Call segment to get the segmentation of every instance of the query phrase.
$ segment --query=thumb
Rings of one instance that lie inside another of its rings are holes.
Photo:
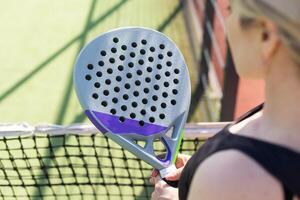
[[[162,186],[167,185],[165,181],[163,181],[163,179],[159,176],[157,176],[153,178],[153,180],[155,185],[160,185],[160,187],[164,187]]]
[[[180,167],[182,168],[179,168],[171,172],[167,175],[166,175],[165,179],[167,180],[174,181],[179,180],[183,169],[185,167]]]

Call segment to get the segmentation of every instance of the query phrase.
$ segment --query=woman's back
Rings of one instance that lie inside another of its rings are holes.
[[[296,195],[300,196],[300,174],[298,171],[300,168],[300,154],[287,148],[267,142],[255,139],[250,137],[233,134],[230,131],[231,124],[212,138],[207,141],[204,146],[195,153],[185,167],[180,180],[179,189],[179,195],[180,199],[187,199],[188,191],[194,188],[190,188],[192,181],[197,182],[194,178],[196,171],[202,173],[195,177],[202,177],[203,188],[196,184],[194,189],[199,190],[201,188],[206,191],[212,189],[213,196],[206,198],[214,199],[218,199],[222,198],[227,199],[241,199],[245,190],[248,194],[252,189],[255,200],[260,192],[261,199],[284,199],[292,199],[291,197]],[[252,110],[243,117],[238,122],[247,119],[259,111],[263,107],[261,105]],[[218,182],[208,184],[211,180],[212,176],[217,177]],[[221,186],[221,191],[218,191],[218,185]],[[191,195],[189,199],[194,199]],[[249,199],[253,198],[248,195]],[[223,190],[227,188],[225,193]],[[208,186],[211,188],[206,188]]]

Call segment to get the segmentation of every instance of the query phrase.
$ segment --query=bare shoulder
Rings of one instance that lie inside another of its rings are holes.
[[[199,199],[212,200],[218,199],[243,200],[253,199],[260,200],[283,200],[283,194],[281,184],[254,160],[241,152],[234,150],[227,150],[219,152],[208,158],[200,165],[195,174],[193,179],[189,193],[189,200]]]

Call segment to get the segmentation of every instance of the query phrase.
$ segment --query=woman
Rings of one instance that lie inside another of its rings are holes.
[[[166,178],[172,180],[180,178],[178,190],[170,187],[164,182],[158,180],[157,173],[153,173],[151,180],[155,185],[155,189],[152,195],[152,199],[182,199],[218,200],[222,199],[239,200],[268,200],[299,199],[300,195],[300,0],[231,0],[231,13],[226,22],[229,42],[238,73],[241,77],[259,79],[263,79],[265,83],[265,103],[251,110],[236,122],[226,127],[216,135],[208,140],[186,163],[186,158],[180,154],[178,161],[179,170]]]

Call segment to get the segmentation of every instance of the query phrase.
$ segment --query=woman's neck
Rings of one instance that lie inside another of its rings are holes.
[[[265,98],[266,98],[262,117],[265,121],[264,122],[271,125],[287,131],[298,130],[299,133],[300,127],[300,66],[298,70],[295,66],[276,65],[269,73],[265,81]]]
[[[277,62],[278,66],[274,66],[265,79],[265,98],[266,98],[263,110],[235,125],[229,129],[233,133],[243,135],[285,146],[300,152],[300,75],[300,70],[293,66],[281,65]]]
[[[299,135],[300,127],[300,71],[294,63],[288,63],[292,65],[283,64],[279,60],[272,68],[269,72],[265,80],[265,99],[266,97],[264,108],[260,119],[258,123],[258,127],[260,133],[266,133],[274,139],[281,141],[285,144],[287,144],[293,148],[300,150],[300,133]]]

